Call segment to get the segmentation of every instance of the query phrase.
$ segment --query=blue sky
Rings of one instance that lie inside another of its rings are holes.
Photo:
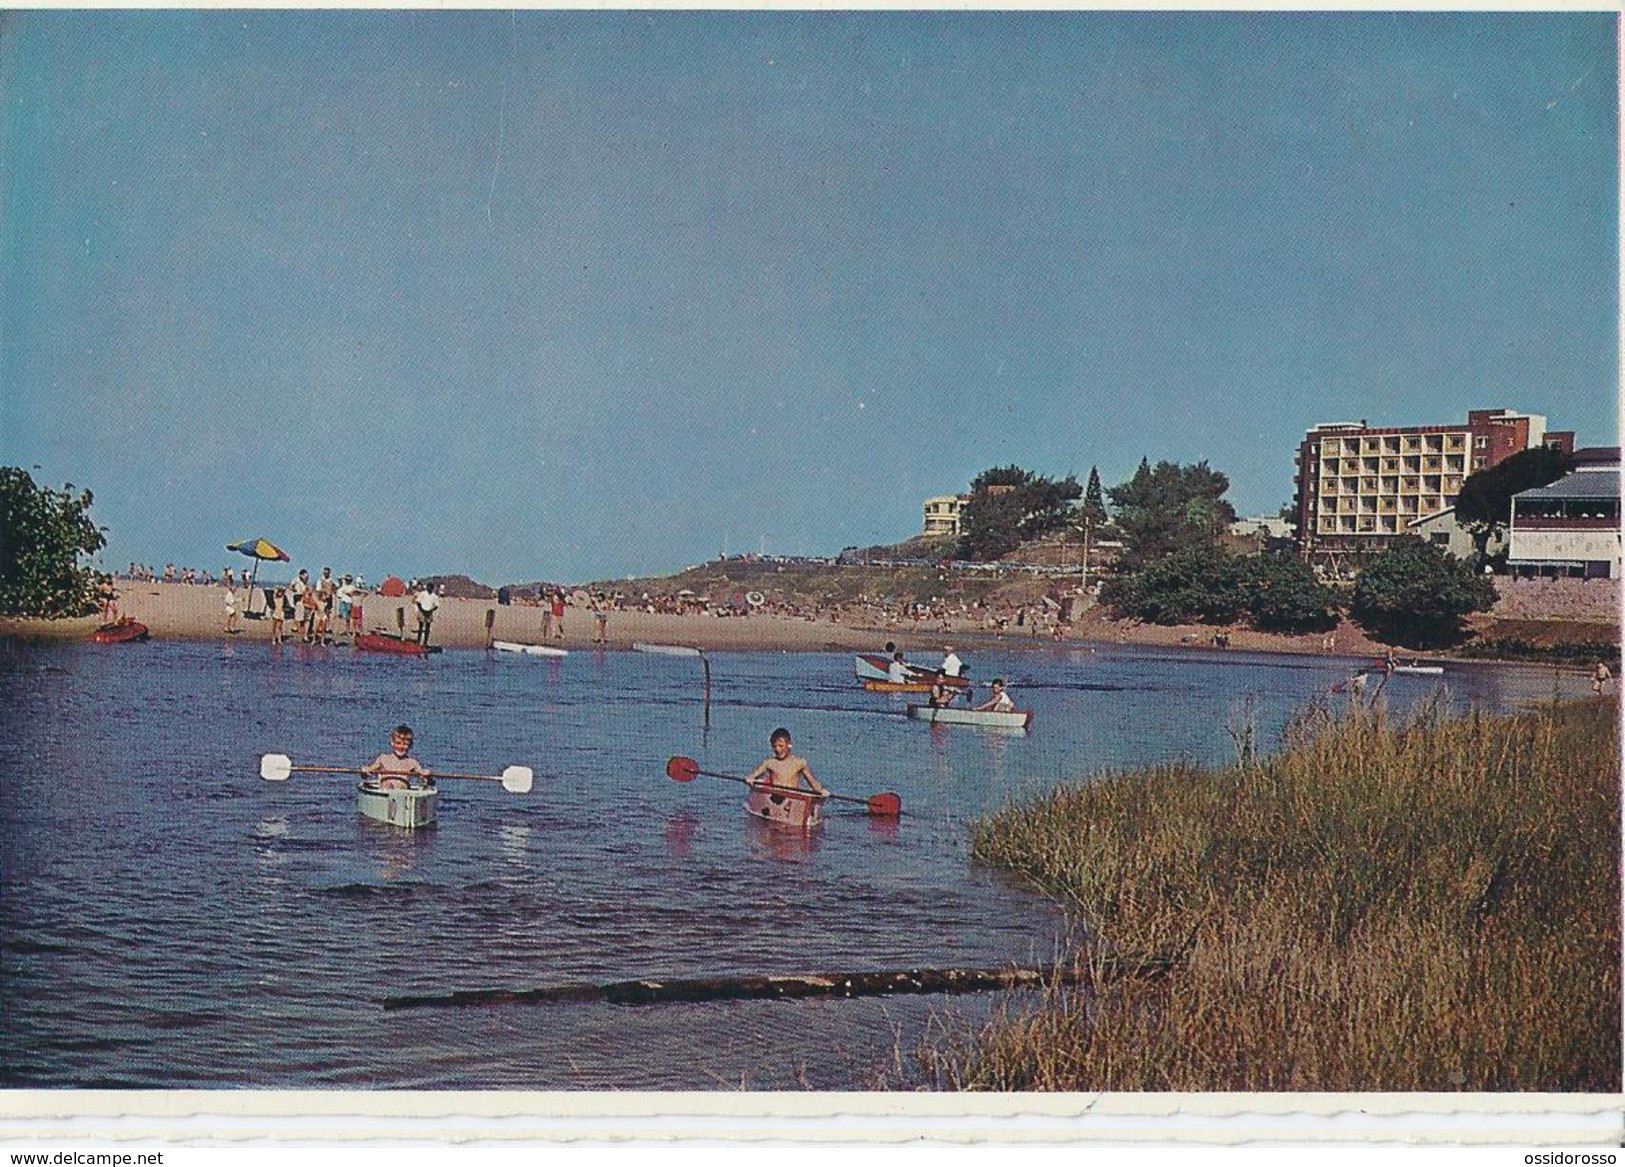
[[[465,571],[485,581],[580,580],[678,568],[728,549],[820,554],[915,534],[924,497],[958,490],[993,464],[1121,482],[1142,458],[1208,462],[1228,474],[1240,513],[1271,512],[1290,497],[1294,445],[1316,421],[1443,424],[1478,406],[1540,411],[1588,445],[1618,442],[1617,74],[1614,19],[1599,13],[1201,13],[29,12],[0,17],[0,461],[94,489],[107,560],[225,566],[224,542],[264,533],[308,565],[407,574]]]

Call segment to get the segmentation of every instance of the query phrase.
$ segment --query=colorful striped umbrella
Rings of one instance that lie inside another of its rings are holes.
[[[235,551],[250,557],[255,561],[248,584],[249,596],[246,611],[248,615],[253,615],[253,589],[257,574],[258,562],[262,560],[277,561],[289,561],[290,557],[287,553],[263,537],[257,537],[242,540],[236,543],[226,545],[226,550]]]

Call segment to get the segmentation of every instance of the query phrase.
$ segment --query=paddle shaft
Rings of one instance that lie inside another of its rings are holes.
[[[287,768],[292,772],[311,772],[359,775],[366,777],[395,777],[399,778],[418,777],[438,779],[442,778],[479,780],[503,782],[503,777],[496,775],[483,775],[445,772],[429,772],[419,775],[392,775],[386,774],[370,775],[358,768],[303,765],[292,765]]]
[[[742,783],[753,789],[781,789],[768,784],[752,782],[750,779],[708,771],[703,769],[696,769],[695,773],[710,777]],[[841,795],[826,791],[822,796],[833,800],[849,802],[867,806],[870,804],[870,799]]]

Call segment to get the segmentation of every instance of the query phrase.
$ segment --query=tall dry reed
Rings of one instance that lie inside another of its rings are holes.
[[[1618,1091],[1620,1087],[1620,783],[1617,705],[1600,702],[1508,716],[1443,717],[1435,708],[1398,723],[1376,710],[1312,711],[1290,727],[1281,752],[1262,759],[1238,740],[1238,764],[1213,770],[1184,764],[1107,774],[991,815],[975,831],[974,858],[1013,869],[1081,915],[1094,939],[1080,959],[1098,975],[1085,989],[1051,990],[1037,1007],[1009,1006],[979,1031],[941,1037],[921,1053],[925,1084],[965,1089],[1251,1091]],[[1149,958],[1173,960],[1162,975],[1121,975]]]

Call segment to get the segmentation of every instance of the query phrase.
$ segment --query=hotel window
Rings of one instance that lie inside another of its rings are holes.
[[[1489,441],[1487,436],[1481,435],[1475,438],[1474,445],[1474,449],[1481,450],[1487,449],[1489,445]]]
[[[1486,466],[1487,458],[1482,456],[1475,456],[1473,463],[1474,470],[1481,470]]]

